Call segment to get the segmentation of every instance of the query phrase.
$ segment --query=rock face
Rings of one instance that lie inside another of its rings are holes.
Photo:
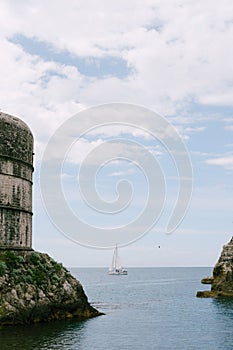
[[[0,324],[10,325],[17,324],[26,324],[60,319],[75,318],[80,319],[94,317],[102,314],[89,304],[80,282],[75,279],[61,264],[56,262],[47,255],[33,251],[17,251],[7,250],[5,251],[0,251]]]
[[[197,297],[233,297],[233,236],[230,241],[227,245],[224,245],[220,257],[213,270],[213,276],[208,278],[210,284],[212,284],[211,291],[203,291],[197,292]],[[202,280],[204,283],[207,281],[207,277]]]

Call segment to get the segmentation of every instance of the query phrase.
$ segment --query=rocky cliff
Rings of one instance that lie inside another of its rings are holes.
[[[75,318],[79,319],[93,317],[97,316],[101,314],[89,304],[80,282],[75,279],[61,264],[56,262],[47,255],[33,251],[22,251],[2,250],[0,253],[0,324],[5,324],[9,325],[16,324],[23,324],[70,318]]]
[[[197,292],[197,297],[233,297],[233,236],[229,243],[223,246],[223,248],[220,257],[213,270],[213,276],[204,278],[201,282],[205,284],[208,283],[212,285],[210,291],[201,291]]]

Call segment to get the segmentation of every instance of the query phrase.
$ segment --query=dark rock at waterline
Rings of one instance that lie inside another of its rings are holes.
[[[213,282],[213,276],[208,276],[204,278],[201,280],[202,285],[203,284],[212,284]]]
[[[208,298],[217,296],[214,294],[216,293],[214,293],[211,291],[198,291],[196,295],[197,297],[204,298]]]
[[[4,325],[25,324],[72,318],[81,319],[93,317],[101,315],[101,313],[91,306],[88,301],[81,284],[63,266],[52,259],[46,254],[40,253],[33,251],[24,251],[2,250],[0,253],[0,324]]]
[[[223,248],[220,257],[213,270],[213,277],[204,278],[202,283],[205,283],[205,281],[209,281],[212,285],[210,291],[198,291],[196,297],[222,297],[233,298],[233,236],[229,243],[223,246]]]

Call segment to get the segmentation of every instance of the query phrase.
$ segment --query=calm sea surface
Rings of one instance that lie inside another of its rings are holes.
[[[201,278],[211,274],[212,268],[133,268],[128,270],[129,276],[108,276],[105,269],[71,269],[71,271],[82,283],[91,303],[107,315],[81,322],[73,321],[55,322],[30,326],[5,328],[0,328],[0,349],[49,349],[110,350],[118,349],[122,350],[179,349],[183,350],[196,349],[210,350],[219,349],[228,350],[233,349],[233,301],[224,300],[201,299],[194,297],[197,290],[209,289],[209,286],[200,285]]]

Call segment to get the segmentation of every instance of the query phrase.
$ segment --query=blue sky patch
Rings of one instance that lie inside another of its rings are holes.
[[[132,71],[125,60],[121,58],[117,57],[110,56],[106,57],[82,57],[72,54],[66,50],[59,50],[52,45],[48,43],[39,40],[35,38],[30,38],[25,36],[21,34],[17,34],[12,37],[8,40],[13,43],[21,46],[25,52],[34,55],[38,56],[45,61],[54,61],[58,63],[68,65],[75,66],[82,75],[93,77],[102,78],[106,76],[112,76],[116,77],[120,79],[127,77]]]

